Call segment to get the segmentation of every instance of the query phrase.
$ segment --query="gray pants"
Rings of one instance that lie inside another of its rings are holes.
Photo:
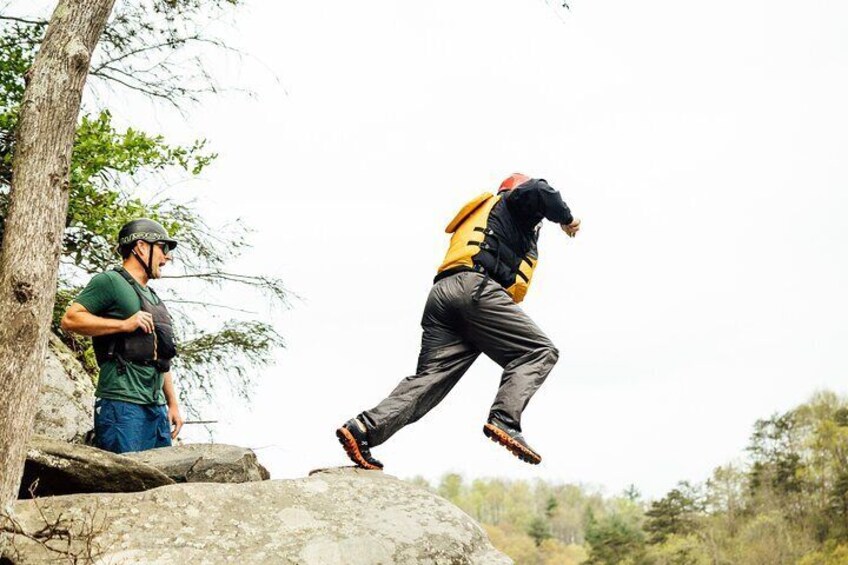
[[[403,379],[389,396],[375,407],[360,414],[359,418],[366,424],[371,446],[382,444],[403,427],[419,419],[437,405],[457,383],[481,352],[503,367],[500,385],[489,415],[520,431],[520,417],[530,399],[544,381],[558,359],[558,351],[544,334],[499,284],[487,279],[478,302],[471,298],[485,277],[478,272],[463,272],[438,281],[431,289],[422,318],[423,337],[416,374]]]

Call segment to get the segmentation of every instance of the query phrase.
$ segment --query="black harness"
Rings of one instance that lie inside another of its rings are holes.
[[[177,355],[176,345],[171,318],[161,298],[157,305],[147,299],[141,292],[132,276],[123,268],[113,269],[122,276],[136,293],[140,300],[140,310],[152,314],[155,330],[149,334],[140,329],[130,333],[121,333],[92,337],[96,358],[99,365],[112,360],[117,361],[119,374],[125,372],[127,362],[155,367],[158,372],[166,372],[170,370],[171,359]],[[151,293],[158,299],[158,295],[150,288]]]

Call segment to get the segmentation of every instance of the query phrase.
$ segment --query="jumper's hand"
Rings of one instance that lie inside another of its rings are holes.
[[[579,219],[575,218],[570,224],[561,224],[562,229],[568,236],[573,238],[579,232],[581,223]]]
[[[154,324],[152,315],[148,312],[140,311],[128,319],[124,320],[127,333],[133,332],[137,329],[140,329],[146,333],[150,333],[154,331]]]

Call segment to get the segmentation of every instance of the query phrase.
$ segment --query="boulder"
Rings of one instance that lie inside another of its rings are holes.
[[[174,483],[174,481],[157,469],[129,458],[88,446],[73,444],[41,436],[33,436],[29,443],[19,498],[30,498],[30,489],[34,481],[38,481],[34,492],[37,497],[79,493],[114,492],[136,492]]]
[[[43,542],[67,550],[83,561],[92,557],[99,563],[123,564],[224,563],[295,563],[303,565],[444,564],[509,564],[511,560],[494,549],[481,527],[455,506],[427,490],[379,472],[345,468],[318,472],[307,478],[230,484],[193,483],[172,485],[140,493],[63,496],[35,501],[18,501],[12,510],[24,532],[37,532],[62,516],[62,526],[72,529],[70,538]],[[56,558],[42,544],[15,533],[2,551],[14,562],[27,563]],[[85,528],[93,529],[94,535],[84,535]]]
[[[64,441],[81,443],[87,431],[93,427],[94,386],[90,376],[83,368],[69,348],[56,336],[51,333],[49,338],[47,355],[34,428],[34,433]]]
[[[158,469],[178,483],[195,482],[238,483],[266,480],[270,478],[268,471],[259,463],[253,451],[246,448],[222,444],[186,444],[125,454],[125,456]]]

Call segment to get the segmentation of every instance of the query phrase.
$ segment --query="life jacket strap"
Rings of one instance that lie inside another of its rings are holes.
[[[480,283],[477,286],[472,296],[472,303],[478,303],[483,291],[486,284],[490,279],[488,272],[485,272],[484,276]]]
[[[472,297],[472,303],[478,303],[486,284],[490,279],[490,273],[481,267],[482,272],[484,273],[484,277],[476,288]],[[495,264],[496,266],[500,264],[500,257],[501,243],[492,233],[493,240],[497,242],[497,246]],[[481,249],[490,249],[491,247],[483,241],[480,245]]]
[[[126,374],[127,370],[127,363],[121,355],[112,355],[112,359],[116,362],[117,372],[120,376]]]

